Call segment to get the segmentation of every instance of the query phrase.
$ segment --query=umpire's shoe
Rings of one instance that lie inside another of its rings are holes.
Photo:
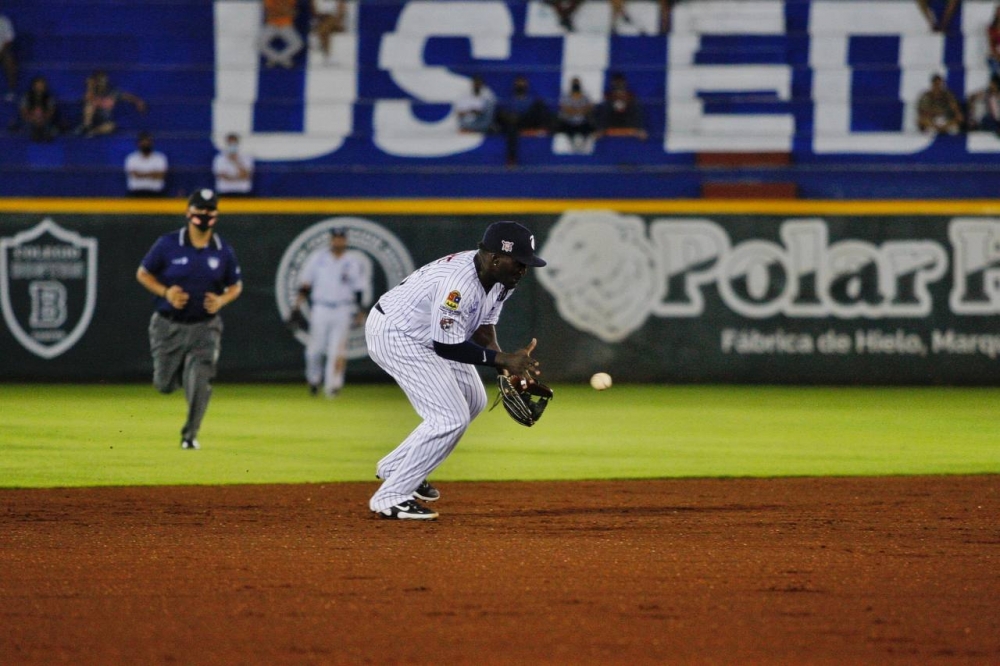
[[[439,514],[430,509],[423,506],[414,500],[408,500],[381,511],[376,512],[378,516],[385,519],[408,520],[432,520],[437,518]]]
[[[427,481],[425,479],[414,493],[416,498],[426,502],[432,502],[438,500],[441,496],[440,492]]]

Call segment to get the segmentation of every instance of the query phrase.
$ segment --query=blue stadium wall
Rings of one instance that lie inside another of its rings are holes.
[[[960,99],[987,81],[985,29],[996,3],[966,0],[946,33],[932,33],[913,0],[688,0],[677,5],[671,34],[658,34],[658,4],[652,0],[628,2],[636,26],[612,32],[606,2],[586,2],[578,13],[576,33],[568,34],[541,0],[478,0],[473,2],[377,0],[350,3],[350,33],[336,36],[332,62],[310,48],[292,70],[264,68],[253,46],[261,3],[244,0],[7,0],[1,9],[15,24],[22,90],[33,76],[46,75],[60,100],[65,124],[78,123],[85,76],[97,67],[108,71],[114,84],[147,99],[150,111],[142,116],[126,105],[117,111],[121,129],[112,137],[87,139],[66,134],[50,144],[34,144],[18,133],[0,135],[0,196],[119,196],[126,193],[122,166],[139,130],[151,130],[172,164],[167,194],[181,194],[211,181],[210,163],[225,133],[236,130],[258,160],[256,194],[263,197],[437,197],[670,199],[699,197],[706,183],[794,183],[801,197],[818,199],[991,198],[996,190],[1000,138],[983,132],[933,138],[915,131],[914,102],[934,72],[941,72]],[[650,139],[603,138],[586,154],[575,154],[553,137],[522,138],[521,165],[505,168],[503,137],[459,134],[452,104],[476,73],[502,98],[516,74],[527,74],[535,91],[553,105],[571,77],[580,76],[591,97],[599,97],[609,74],[624,71],[643,103]],[[787,166],[700,167],[699,156],[718,153],[787,155]],[[0,104],[0,128],[14,118],[14,105]],[[308,28],[305,2],[298,28]]]

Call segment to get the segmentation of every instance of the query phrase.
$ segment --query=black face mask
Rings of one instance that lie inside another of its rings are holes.
[[[216,218],[214,214],[192,214],[192,220],[195,226],[200,230],[205,231],[211,228],[210,225],[211,221]]]

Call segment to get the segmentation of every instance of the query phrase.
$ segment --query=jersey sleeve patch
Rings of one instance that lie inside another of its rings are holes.
[[[458,290],[452,290],[447,296],[444,303],[444,307],[452,311],[456,311],[459,307],[462,296]]]
[[[455,324],[455,320],[450,318],[445,317],[440,319],[440,326],[443,331],[449,331],[453,328]]]

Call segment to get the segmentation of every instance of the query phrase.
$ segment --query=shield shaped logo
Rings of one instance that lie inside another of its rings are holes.
[[[61,227],[48,217],[32,228],[10,237],[0,238],[0,304],[5,321],[15,338],[30,352],[44,359],[52,359],[70,349],[87,330],[96,306],[98,241]]]

